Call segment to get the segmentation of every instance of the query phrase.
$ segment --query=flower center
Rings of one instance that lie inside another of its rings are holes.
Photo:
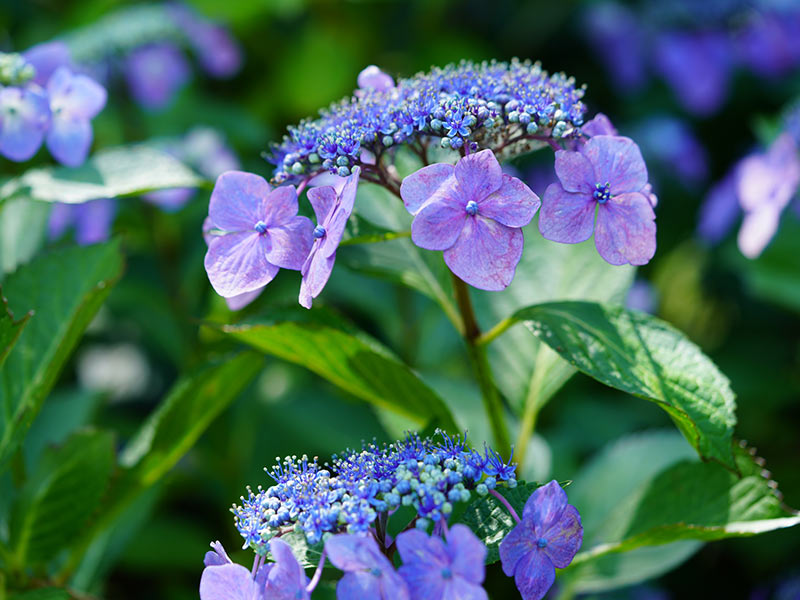
[[[263,234],[267,231],[267,227],[265,223],[260,220],[255,224],[254,228],[259,234]]]
[[[446,567],[441,570],[441,575],[444,579],[448,579],[452,578],[452,572],[450,568]]]
[[[326,234],[326,230],[323,226],[319,225],[317,225],[314,230],[313,233],[315,239],[319,239],[325,236]]]
[[[369,573],[376,577],[380,577],[382,573],[382,571],[378,568],[372,568]]]
[[[605,204],[611,198],[610,187],[610,183],[606,182],[605,184],[598,183],[595,185],[595,189],[593,193],[593,197],[597,202],[601,204]]]
[[[543,549],[547,547],[548,543],[546,539],[544,538],[539,538],[537,542],[537,544],[538,548]]]
[[[465,209],[466,211],[469,215],[474,216],[478,213],[478,204],[473,200],[471,200],[466,204]]]

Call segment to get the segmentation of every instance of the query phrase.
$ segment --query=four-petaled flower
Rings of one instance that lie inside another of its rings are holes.
[[[301,268],[302,278],[299,297],[299,303],[306,308],[311,308],[313,299],[319,295],[330,277],[336,259],[336,251],[344,233],[344,229],[353,209],[358,183],[360,168],[356,166],[340,187],[326,186],[313,188],[308,191],[308,198],[312,205],[317,219],[317,225],[313,230],[313,243]]]
[[[488,600],[488,595],[481,585],[485,575],[486,548],[467,526],[457,523],[446,533],[446,540],[436,536],[430,536],[416,528],[399,534],[396,541],[398,550],[403,560],[403,564],[398,570],[408,585],[411,597],[417,600],[448,600],[456,598],[463,600]]]
[[[521,181],[503,173],[492,151],[487,149],[460,159],[456,165],[440,163],[427,166],[406,177],[401,184],[401,195],[408,211],[415,216],[412,226],[412,240],[419,247],[431,250],[443,250],[445,263],[455,275],[474,287],[487,290],[502,290],[510,284],[522,253],[524,240],[521,228],[529,223],[541,204],[539,198]]]
[[[552,585],[555,579],[555,567],[564,568],[571,562],[581,545],[583,533],[579,512],[568,501],[565,493],[556,481],[551,481],[534,492],[526,502],[521,521],[506,536],[500,544],[499,551],[504,573],[515,578],[515,582],[524,600],[540,600]]]
[[[208,251],[205,258],[205,267],[212,285],[217,293],[226,298],[254,291],[270,282],[281,268],[300,270],[311,248],[314,227],[310,219],[297,215],[298,208],[297,195],[294,186],[283,186],[273,189],[260,176],[238,171],[228,171],[218,178],[211,196],[209,207],[210,226],[219,231],[220,235],[210,235]]]
[[[44,138],[45,133],[50,124],[51,116],[47,94],[37,85],[33,84],[23,88],[17,87],[5,87],[0,90],[0,154],[8,159],[19,162],[28,160],[37,152]]]
[[[405,582],[395,571],[391,562],[381,551],[373,537],[368,535],[341,534],[329,537],[325,544],[325,550],[333,565],[346,573],[337,584],[337,599],[342,600],[409,600],[410,596]]]
[[[578,151],[556,151],[555,169],[560,182],[552,184],[546,189],[539,218],[539,230],[546,239],[563,243],[576,243],[586,241],[594,232],[596,249],[606,261],[614,265],[627,264],[644,265],[653,257],[656,247],[656,230],[646,167],[638,147],[631,139],[619,136],[599,135],[593,137]]]

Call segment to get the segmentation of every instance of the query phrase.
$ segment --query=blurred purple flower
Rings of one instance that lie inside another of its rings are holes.
[[[743,254],[751,259],[759,256],[776,232],[782,212],[796,194],[800,178],[800,163],[797,146],[789,133],[783,133],[772,144],[766,153],[752,155],[743,159],[738,170],[737,192],[741,206],[746,212],[738,235],[738,245]]]
[[[224,26],[212,22],[202,17],[189,7],[183,4],[175,3],[169,7],[173,18],[178,26],[184,31],[204,70],[213,77],[226,78],[233,76],[240,70],[242,63],[242,49]]]
[[[795,9],[794,11],[775,13],[752,12],[746,24],[739,33],[736,39],[736,49],[740,60],[758,74],[767,77],[778,77],[785,74],[797,65],[800,60],[800,12]]]
[[[171,43],[165,42],[140,47],[131,52],[125,60],[125,74],[132,94],[135,100],[146,109],[153,110],[158,110],[167,106],[173,98],[176,92],[188,82],[190,75],[190,69],[186,59],[178,47]]]
[[[636,279],[629,290],[625,302],[625,307],[632,310],[636,310],[652,314],[656,311],[658,303],[658,293],[654,286],[644,279]]]
[[[41,145],[51,121],[51,114],[47,94],[37,84],[32,84],[25,87],[7,87],[0,89],[0,154],[13,161],[19,162],[28,160],[35,155]]]
[[[392,77],[373,64],[360,71],[357,80],[357,84],[360,89],[371,89],[380,91],[384,91],[395,87],[395,83]]]
[[[514,576],[516,585],[524,600],[541,600],[555,581],[555,567],[564,568],[569,565],[582,544],[583,530],[579,513],[568,501],[566,494],[554,479],[535,491],[526,502],[521,520],[500,543],[499,550],[503,571],[508,576]]]
[[[312,205],[318,224],[313,230],[313,244],[301,268],[302,278],[299,297],[299,303],[306,308],[311,308],[313,299],[319,295],[330,277],[336,259],[336,251],[344,233],[345,227],[353,209],[360,172],[360,167],[354,167],[350,176],[344,178],[339,189],[329,185],[313,188],[308,191],[308,198]]]
[[[708,177],[708,160],[705,150],[686,122],[680,119],[666,115],[657,115],[640,122],[634,129],[635,137],[641,146],[644,156],[661,164],[672,179],[677,174],[680,183],[687,187],[699,184]]]
[[[629,263],[635,265],[647,264],[654,254],[656,247],[656,228],[650,190],[647,181],[647,170],[639,149],[633,141],[625,137],[599,135],[590,139],[580,152],[556,151],[555,168],[560,183],[551,184],[546,190],[539,219],[539,230],[546,239],[563,243],[577,243],[587,240],[595,231],[595,244],[600,255],[610,264],[619,265]]]
[[[461,158],[455,166],[443,163],[426,166],[405,178],[401,186],[401,195],[407,210],[415,217],[412,224],[412,240],[417,246],[430,250],[443,250],[446,264],[454,274],[467,283],[477,288],[495,291],[504,289],[512,280],[523,250],[523,235],[521,228],[529,223],[541,205],[539,198],[520,180],[504,174],[492,151],[487,149]]]
[[[75,240],[80,245],[89,245],[109,240],[111,228],[116,211],[116,202],[112,199],[103,198],[78,204],[62,203],[54,203],[49,217],[48,228],[48,237],[52,240],[59,238],[72,226],[75,230]]]
[[[36,73],[32,81],[44,88],[53,73],[60,67],[71,67],[71,57],[70,52],[66,44],[60,41],[51,41],[35,45],[23,53],[24,59],[35,68]]]
[[[397,548],[404,563],[399,569],[400,574],[407,583],[412,598],[416,600],[447,600],[457,598],[461,600],[487,600],[488,596],[482,585],[485,575],[486,548],[470,529],[462,524],[456,524],[447,531],[445,540],[436,536],[429,537],[425,532],[415,529],[403,532],[396,537]]]
[[[647,78],[643,29],[636,17],[630,9],[616,2],[603,2],[589,6],[584,21],[584,32],[593,50],[603,63],[615,86],[625,92],[630,92],[641,88]]]
[[[727,95],[732,64],[730,45],[724,33],[712,32],[665,31],[659,34],[655,41],[654,54],[655,67],[662,75],[683,107],[694,114],[708,115],[716,111],[723,103]]]
[[[741,211],[737,194],[738,164],[719,182],[712,187],[700,208],[697,230],[699,237],[706,242],[713,245],[718,244],[728,233],[733,227]]]
[[[87,157],[93,136],[91,121],[104,107],[107,99],[106,90],[92,79],[84,75],[74,74],[66,67],[59,67],[48,81],[47,86],[52,117],[50,128],[47,133],[46,142],[51,153],[58,161],[67,166],[76,167],[82,164]]]
[[[391,562],[381,551],[372,535],[365,536],[357,535],[340,534],[330,537],[325,543],[325,549],[328,557],[334,565],[346,573],[337,584],[337,599],[342,600],[409,600],[410,596],[405,582],[395,571]]]
[[[311,248],[313,227],[311,220],[297,215],[298,207],[295,186],[284,186],[272,189],[262,177],[239,171],[229,171],[218,178],[210,199],[209,209],[210,225],[222,234],[210,236],[209,248],[204,263],[211,283],[217,293],[224,297],[231,297],[254,291],[270,282],[281,268],[299,270]]]

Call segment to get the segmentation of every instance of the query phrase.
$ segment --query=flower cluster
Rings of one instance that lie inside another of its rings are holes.
[[[577,135],[584,116],[583,89],[561,72],[550,75],[537,63],[513,60],[509,63],[492,61],[477,64],[465,61],[400,80],[395,85],[389,76],[366,70],[358,80],[361,87],[353,97],[344,99],[322,111],[318,119],[304,121],[290,128],[282,143],[272,148],[271,160],[277,166],[273,178],[279,184],[323,169],[347,177],[353,166],[369,164],[387,148],[400,144],[434,140],[446,148],[458,149],[473,141],[482,147],[497,149],[508,142],[510,133],[525,133],[545,139],[560,139]]]
[[[734,69],[739,65],[763,77],[778,77],[800,66],[800,47],[797,43],[797,36],[800,31],[800,11],[796,3],[765,0],[748,1],[730,0],[699,2],[692,0],[646,0],[635,10],[615,0],[607,0],[589,7],[584,23],[586,38],[615,80],[618,88],[627,91],[637,90],[645,84],[650,71],[657,72],[670,87],[683,107],[693,113],[702,115],[714,113],[725,101]]]
[[[330,465],[321,466],[313,459],[289,457],[269,472],[276,485],[248,495],[241,506],[234,506],[237,528],[256,554],[251,571],[231,561],[219,541],[206,553],[200,587],[200,600],[266,600],[270,598],[309,599],[320,580],[327,559],[344,574],[336,586],[337,600],[444,600],[456,597],[465,600],[488,600],[483,585],[488,548],[464,523],[449,524],[453,503],[468,501],[472,495],[489,496],[506,508],[517,524],[507,532],[499,547],[504,572],[513,578],[524,600],[540,600],[555,581],[555,568],[567,567],[579,549],[583,538],[580,516],[555,480],[537,489],[526,501],[521,519],[512,505],[494,488],[500,484],[515,488],[514,467],[488,448],[481,453],[468,447],[463,439],[440,432],[440,442],[410,434],[403,440],[389,445],[368,444],[333,458]],[[304,533],[309,543],[321,543],[321,553],[313,577],[309,579],[283,536],[296,529]],[[389,517],[401,506],[413,507],[417,517],[393,539],[387,528]],[[396,570],[395,552],[403,562]]]
[[[34,156],[44,141],[55,159],[68,166],[78,166],[86,160],[92,140],[91,120],[104,108],[107,99],[106,90],[90,77],[74,72],[66,62],[58,61],[33,49],[24,55],[0,53],[0,100],[0,154],[8,159],[19,162],[28,160]]]

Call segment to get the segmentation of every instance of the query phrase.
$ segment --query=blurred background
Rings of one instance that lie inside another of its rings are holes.
[[[747,49],[753,13],[746,2],[646,2],[610,5],[595,2],[407,0],[403,1],[195,0],[189,4],[206,19],[226,25],[241,48],[243,62],[236,72],[216,79],[194,65],[158,107],[137,102],[131,81],[109,77],[109,105],[94,121],[96,146],[183,135],[199,125],[217,129],[245,169],[269,177],[272,168],[260,155],[292,124],[353,91],[358,71],[373,63],[397,78],[457,60],[530,58],[587,84],[588,115],[601,111],[642,146],[658,198],[658,250],[653,262],[638,271],[631,303],[671,322],[705,350],[731,380],[738,397],[738,436],[755,444],[790,505],[800,506],[800,223],[788,209],[776,237],[760,257],[747,260],[738,249],[733,231],[710,237],[697,234],[703,200],[740,157],[769,142],[780,127],[782,112],[800,92],[800,72],[791,56],[781,63],[758,64],[768,49],[781,33],[769,29],[748,56],[744,50],[725,70],[725,83],[709,84],[720,73],[700,64],[715,51],[711,46],[659,54],[660,31],[723,32]],[[269,484],[263,469],[277,456],[306,453],[323,457],[368,438],[391,439],[399,426],[303,369],[271,359],[263,373],[213,425],[167,479],[132,509],[107,546],[78,575],[107,582],[96,594],[109,598],[196,598],[203,557],[209,542],[218,538],[230,550],[241,546],[228,508],[250,485]],[[200,318],[224,318],[227,308],[208,285],[202,263],[205,246],[200,233],[209,195],[203,190],[176,211],[136,200],[118,204],[112,232],[123,237],[128,269],[71,360],[34,429],[55,421],[94,422],[115,429],[124,440],[153,408],[178,375],[196,361]],[[326,299],[400,354],[458,403],[480,403],[463,381],[467,376],[460,339],[427,298],[339,268],[326,291]],[[791,529],[761,537],[704,544],[679,568],[641,585],[596,596],[617,598],[751,598],[798,598],[800,535]],[[540,416],[534,476],[569,480],[589,456],[626,433],[672,426],[664,411],[577,375],[558,394]],[[18,50],[92,26],[130,4],[109,0],[3,0],[0,4],[0,50]],[[539,195],[552,175],[550,157],[530,156],[514,165]],[[280,276],[260,305],[294,297],[296,283]],[[684,90],[707,85],[715,88],[699,100]],[[31,166],[3,162],[9,175]],[[489,581],[503,579],[496,564]],[[781,10],[800,10],[787,0]]]

